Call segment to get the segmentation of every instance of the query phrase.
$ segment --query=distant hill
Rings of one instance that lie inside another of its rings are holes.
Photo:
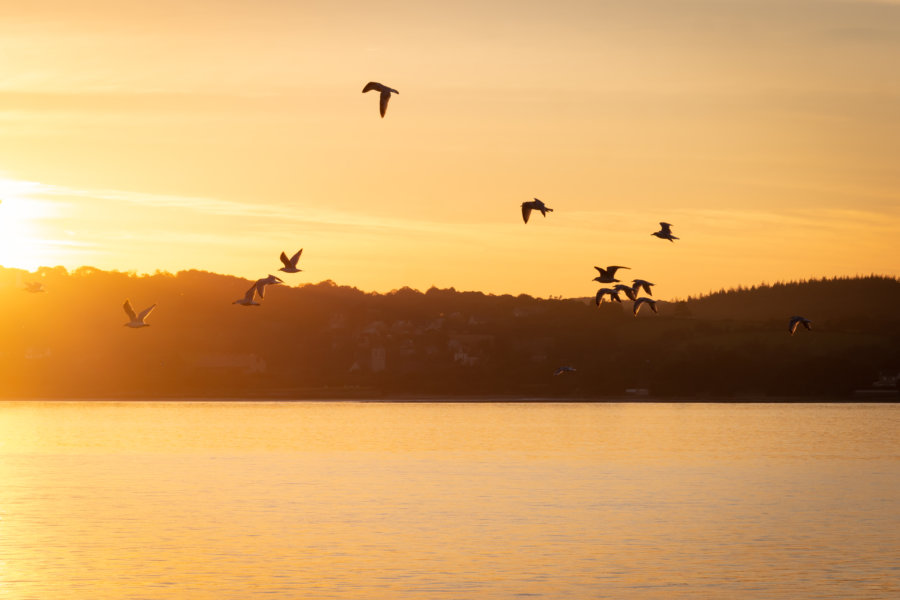
[[[896,302],[900,296],[900,281],[894,278],[871,275],[866,277],[825,279],[754,286],[729,290],[724,290],[697,298],[688,298],[691,314],[703,318],[761,320],[782,318],[785,313],[814,315],[818,321],[858,321],[862,319],[885,320],[896,319]]]
[[[328,281],[315,284],[270,286],[260,307],[232,305],[252,283],[241,278],[196,271],[139,276],[84,267],[73,272],[45,267],[34,273],[0,267],[0,398],[74,397],[297,397],[496,396],[574,399],[618,397],[643,390],[660,397],[844,397],[879,380],[883,390],[900,370],[900,321],[893,311],[900,301],[900,281],[878,276],[755,286],[660,305],[660,314],[631,315],[630,303],[595,306],[591,302],[433,289],[422,292],[406,288],[385,294],[368,293]],[[122,303],[129,297],[137,310],[158,302],[144,329],[126,329]],[[787,334],[788,318],[796,313],[813,320],[813,330]],[[553,371],[564,364],[576,371],[554,377]],[[44,291],[26,292],[27,285],[40,282]]]

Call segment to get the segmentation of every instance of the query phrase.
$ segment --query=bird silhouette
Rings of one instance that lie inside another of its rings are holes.
[[[789,331],[791,335],[795,335],[794,334],[801,323],[807,330],[811,330],[811,320],[805,318],[801,316],[792,316],[789,322]]]
[[[291,257],[289,259],[283,250],[280,256],[280,259],[284,266],[278,270],[281,272],[292,273],[300,272],[303,270],[296,267],[303,250],[303,249],[302,248]]]
[[[364,93],[374,90],[380,92],[380,100],[379,105],[381,117],[384,118],[390,98],[392,93],[399,94],[399,91],[377,82],[370,82],[365,85],[362,91]]]
[[[615,278],[615,274],[618,269],[629,269],[629,267],[619,266],[609,266],[604,269],[596,266],[594,267],[600,274],[599,276],[594,278],[593,280],[601,283],[615,283],[621,281]]]
[[[671,231],[672,225],[668,223],[664,222],[660,222],[660,231],[650,234],[662,239],[666,239],[672,242],[679,238],[674,236]]]
[[[541,200],[534,198],[534,201],[524,202],[521,205],[522,216],[525,223],[527,223],[529,219],[532,210],[539,210],[544,218],[547,212],[552,212],[553,209],[546,206]]]
[[[603,301],[605,296],[609,296],[611,301],[613,301],[621,303],[621,300],[618,295],[616,290],[611,288],[600,288],[595,297],[595,303],[598,307]]]
[[[651,309],[653,313],[658,314],[658,310],[656,305],[657,301],[646,297],[642,297],[635,300],[633,307],[633,315],[636,317],[641,307],[645,304]]]
[[[129,300],[126,298],[123,308],[130,320],[129,322],[123,325],[132,328],[139,328],[148,326],[150,325],[144,322],[146,318],[153,310],[157,305],[155,304],[145,309],[138,314],[135,313]]]
[[[246,306],[259,306],[260,304],[254,301],[254,297],[258,292],[258,282],[254,282],[245,294],[245,296],[233,302],[235,304]]]
[[[628,299],[633,301],[636,300],[636,293],[632,286],[621,284],[615,284],[614,289],[618,292],[624,293]]]
[[[652,296],[651,286],[656,285],[652,283],[645,280],[639,279],[633,279],[633,290],[636,296],[642,288],[645,293]]]

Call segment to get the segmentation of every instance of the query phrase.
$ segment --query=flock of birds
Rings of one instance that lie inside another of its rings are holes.
[[[243,297],[232,303],[247,306],[259,306],[260,304],[254,301],[254,297],[264,298],[265,287],[269,285],[284,283],[279,277],[270,274],[267,277],[256,280],[247,291]],[[297,273],[303,271],[296,266],[304,249],[301,249],[292,256],[288,258],[285,252],[281,252],[280,259],[283,265],[279,270],[286,273]]]
[[[631,285],[626,285],[616,278],[616,274],[619,269],[630,269],[620,265],[612,265],[605,268],[594,267],[600,274],[592,280],[603,284],[614,283],[613,287],[600,287],[595,296],[595,303],[598,307],[607,299],[621,304],[622,300],[619,294],[624,294],[627,299],[633,302],[632,311],[635,318],[643,306],[647,305],[653,313],[658,314],[657,300],[653,299],[651,288],[654,284],[643,279],[633,279]],[[256,280],[246,292],[244,296],[232,303],[243,306],[259,306],[257,299],[264,299],[266,286],[284,283],[279,277],[270,274],[266,277]],[[392,94],[399,94],[399,91],[378,82],[370,81],[364,87],[362,92],[378,91],[379,95],[379,113],[384,118]],[[125,300],[123,308],[130,321],[123,325],[132,328],[139,328],[150,326],[145,320],[157,305],[153,304],[139,313],[135,312],[129,300]],[[536,198],[521,204],[522,220],[527,224],[533,211],[539,211],[543,217],[554,210],[540,200]],[[285,273],[297,273],[303,271],[296,266],[303,252],[302,248],[289,258],[284,251],[279,256],[283,266],[278,270]],[[660,230],[649,235],[672,242],[678,239],[672,232],[672,223],[660,222]],[[801,316],[794,316],[790,318],[788,330],[792,336],[801,324],[809,331],[811,321]],[[24,290],[34,293],[44,292],[42,282],[28,282]],[[555,370],[554,375],[576,372],[573,367],[566,366]],[[642,290],[648,296],[638,296]]]
[[[265,288],[270,285],[284,283],[282,279],[274,275],[270,274],[255,281],[242,297],[232,303],[244,306],[261,306],[255,299],[263,299],[265,295]],[[126,299],[123,308],[129,320],[124,326],[132,328],[140,328],[150,326],[145,320],[158,304],[153,305],[136,314],[129,300]],[[304,249],[300,249],[290,259],[283,250],[280,257],[283,266],[278,270],[287,273],[297,273],[302,271],[297,265]],[[32,290],[27,291],[44,291],[42,290]]]
[[[651,286],[656,285],[643,279],[633,279],[631,286],[623,284],[615,276],[618,269],[629,269],[629,267],[613,265],[605,268],[594,266],[600,275],[592,280],[602,283],[617,283],[613,288],[605,287],[599,289],[595,296],[595,304],[599,307],[608,296],[610,301],[622,302],[619,293],[623,293],[633,304],[632,311],[636,318],[642,306],[647,305],[654,314],[658,314],[657,300],[649,297],[637,297],[642,289],[648,296],[652,296]],[[521,206],[523,221],[527,224],[532,211],[539,211],[545,218],[548,212],[553,212],[552,208],[547,207],[541,199],[535,198],[531,201],[523,202]],[[660,230],[650,235],[673,242],[679,237],[673,236],[670,223],[660,222]],[[567,370],[558,371],[555,375],[573,371]]]
[[[628,300],[633,301],[632,310],[633,314],[636,318],[641,308],[646,305],[654,314],[658,314],[657,304],[659,300],[647,297],[652,295],[651,286],[656,285],[643,279],[633,279],[630,286],[623,283],[616,277],[616,272],[620,269],[629,269],[629,267],[618,265],[612,265],[605,268],[594,266],[599,275],[592,280],[602,283],[615,283],[616,286],[599,288],[595,296],[595,304],[599,307],[608,296],[610,301],[621,303],[620,293],[624,294]],[[523,221],[527,224],[532,211],[539,211],[545,218],[548,212],[553,212],[552,208],[547,207],[543,201],[535,198],[531,201],[523,202],[521,206]],[[672,233],[672,223],[660,222],[660,230],[649,235],[672,242],[679,239]],[[793,336],[801,323],[808,331],[812,321],[801,316],[792,316],[789,322],[788,331]],[[557,375],[575,372],[573,367],[561,367],[553,373]],[[642,289],[648,296],[639,297]]]

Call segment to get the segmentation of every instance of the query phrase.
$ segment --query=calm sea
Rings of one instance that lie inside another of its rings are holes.
[[[0,599],[186,599],[307,598],[316,599],[701,598],[900,598],[900,405],[544,404],[189,402],[0,402]]]

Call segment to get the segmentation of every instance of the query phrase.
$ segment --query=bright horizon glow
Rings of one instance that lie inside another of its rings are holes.
[[[0,265],[33,271],[39,266],[62,266],[71,271],[83,266],[138,273],[197,269],[253,279],[277,270],[281,248],[290,254],[299,248],[291,235],[272,236],[265,226],[275,219],[288,229],[305,228],[311,230],[301,263],[305,270],[288,283],[315,283],[327,279],[369,291],[384,292],[406,286],[423,291],[432,286],[498,293],[575,297],[592,296],[594,265],[587,261],[559,265],[539,253],[527,256],[533,240],[522,235],[523,228],[540,226],[543,243],[576,254],[592,241],[610,218],[620,224],[620,230],[607,235],[605,243],[620,249],[614,261],[593,261],[599,266],[622,262],[619,257],[652,251],[663,272],[676,273],[675,277],[658,276],[650,278],[669,291],[662,298],[688,297],[727,287],[838,275],[863,275],[878,271],[853,271],[853,262],[837,259],[830,270],[792,277],[788,268],[765,273],[759,266],[791,262],[786,249],[801,238],[806,248],[794,260],[801,262],[831,248],[837,258],[841,239],[868,236],[871,244],[889,244],[898,223],[882,220],[881,215],[851,210],[830,210],[816,216],[786,212],[693,210],[674,212],[679,222],[694,222],[692,236],[704,244],[688,239],[671,244],[648,235],[643,216],[623,208],[611,213],[577,212],[551,221],[537,216],[533,224],[509,223],[447,224],[399,219],[369,218],[337,211],[295,212],[273,205],[100,190],[87,191],[0,179],[0,188],[20,194],[0,204],[9,243],[0,246]],[[415,244],[426,238],[433,249],[482,268],[469,279],[469,287],[454,281],[429,268],[411,269],[389,244],[399,236],[407,238],[408,252],[415,252]],[[703,262],[711,280],[723,283],[696,290],[680,284],[677,275],[683,263]],[[542,270],[557,275],[558,288],[514,287],[522,270]],[[178,224],[195,220],[217,223],[226,229],[243,228],[246,235],[233,240],[210,232],[196,233]],[[737,231],[750,232],[767,242],[748,260]],[[348,240],[360,244],[369,260],[338,261],[328,256],[346,253]],[[192,250],[186,255],[160,262],[154,250],[167,243]],[[646,278],[652,266],[638,261],[619,277],[626,281],[636,277]],[[380,286],[368,262],[387,264],[378,277],[388,271],[395,276]],[[758,264],[755,270],[730,275],[732,260]],[[114,226],[134,220],[129,214],[140,215],[141,229],[129,231]],[[482,252],[484,239],[490,239],[490,254]],[[719,249],[718,255],[710,254],[708,247]],[[336,244],[334,233],[342,233]]]
[[[330,280],[369,291],[435,287],[540,296],[593,296],[593,265],[626,264],[626,277],[649,279],[662,298],[684,297],[735,286],[830,276],[899,275],[897,235],[900,219],[900,85],[893,71],[900,58],[900,6],[891,3],[814,0],[661,2],[500,2],[487,7],[467,0],[440,10],[402,0],[387,7],[364,3],[196,2],[189,7],[168,1],[112,13],[101,0],[73,4],[53,1],[10,7],[0,25],[5,56],[0,87],[0,265],[24,268],[59,265],[145,273],[199,269],[256,279],[279,268],[278,253],[305,249],[294,284]],[[369,79],[400,89],[382,120],[375,95],[360,92]],[[518,205],[537,196],[555,211],[522,224]],[[651,237],[661,220],[674,223],[675,244]]]
[[[0,265],[33,271],[58,255],[52,251],[43,236],[39,223],[52,214],[52,207],[47,203],[34,201],[26,194],[34,187],[26,183],[0,179]]]

